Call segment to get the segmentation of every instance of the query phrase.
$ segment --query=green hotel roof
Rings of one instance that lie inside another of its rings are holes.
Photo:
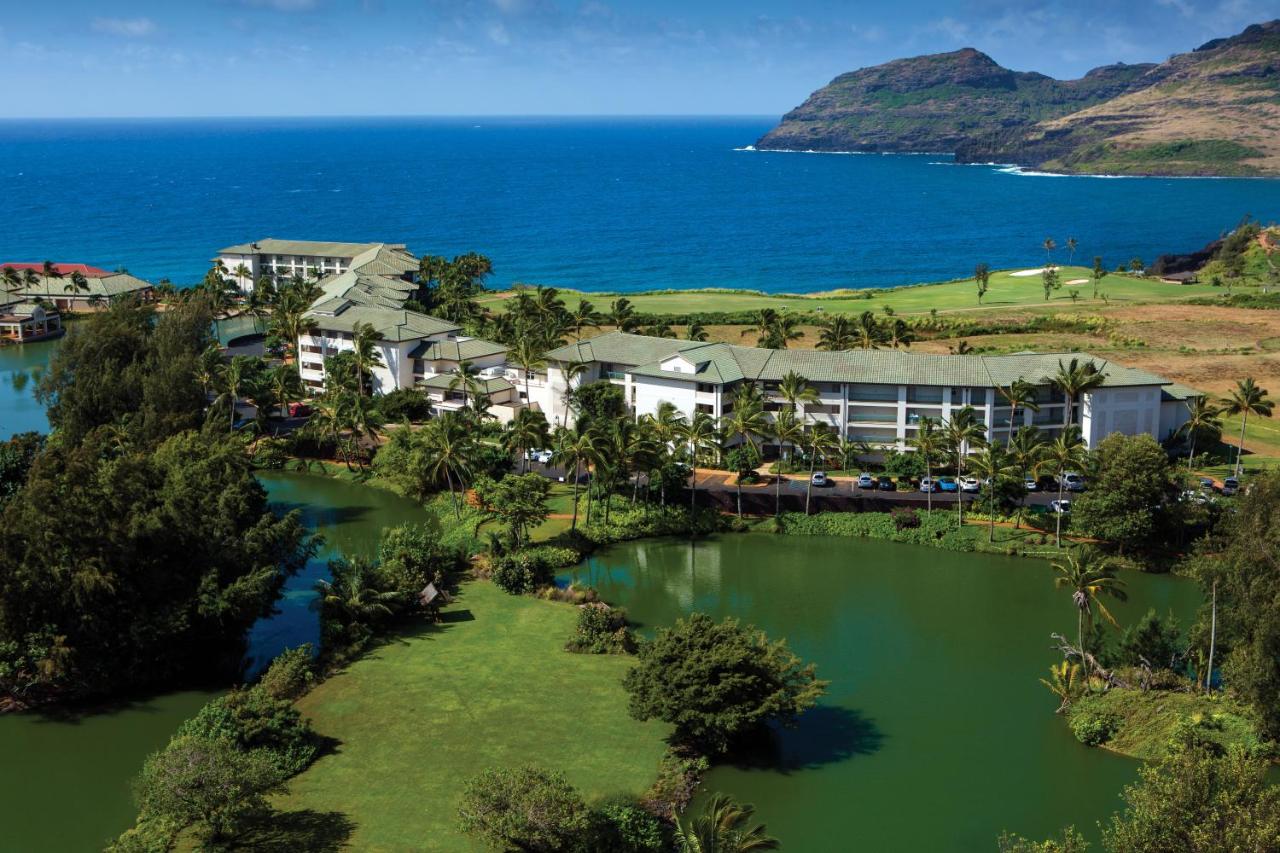
[[[506,352],[507,347],[501,344],[481,339],[473,338],[465,340],[431,340],[422,342],[409,353],[410,358],[432,361],[440,360],[457,362],[490,356]]]
[[[223,254],[272,254],[353,258],[382,244],[375,242],[356,243],[352,242],[286,240],[273,238],[266,238],[254,242],[235,245],[218,250]]]
[[[477,377],[475,381],[483,390],[486,395],[508,390],[514,387],[508,380],[499,377],[487,379]],[[448,390],[450,384],[454,378],[452,374],[437,374],[417,382],[417,387],[434,390]],[[462,390],[460,384],[455,390]]]
[[[67,290],[71,283],[70,275],[59,278],[40,276],[32,285],[21,284],[8,292],[29,297],[50,299],[59,298],[85,299],[95,296],[111,298],[152,288],[153,284],[126,273],[115,273],[107,276],[97,277],[85,277],[89,290]]]
[[[334,313],[342,302],[358,306],[381,308],[400,309],[418,286],[399,278],[381,275],[371,275],[353,270],[328,276],[320,280],[319,284],[322,294],[313,306],[313,310]]]
[[[393,309],[346,305],[332,314],[327,314],[322,310],[329,303],[324,303],[314,307],[308,316],[313,317],[321,330],[330,330],[352,332],[357,324],[371,325],[376,329],[380,339],[391,342],[402,342],[457,331],[460,327],[447,321],[404,309]]]
[[[1086,353],[1024,353],[997,356],[922,354],[893,349],[830,352],[811,350],[772,350],[717,343],[701,343],[643,336],[614,331],[552,350],[546,357],[562,362],[587,361],[614,363],[637,375],[722,384],[744,379],[777,381],[792,370],[813,382],[993,387],[1006,386],[1018,378],[1038,384],[1057,372],[1059,364],[1075,359],[1093,363],[1105,372],[1105,387],[1166,386],[1170,381],[1142,370],[1126,367]],[[664,370],[660,363],[678,353],[695,366],[693,373]]]

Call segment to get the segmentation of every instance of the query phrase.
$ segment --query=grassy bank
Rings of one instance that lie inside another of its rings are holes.
[[[1085,696],[1074,702],[1068,714],[1068,722],[1079,738],[1081,732],[1112,730],[1097,746],[1132,757],[1147,760],[1159,759],[1180,729],[1190,727],[1201,737],[1224,747],[1233,744],[1240,744],[1253,754],[1266,749],[1247,710],[1229,698],[1219,694],[1209,696],[1196,691],[1117,689]]]
[[[756,291],[724,289],[631,293],[559,291],[570,310],[584,298],[601,310],[620,295],[630,299],[636,310],[644,314],[683,316],[691,314],[712,315],[772,308],[779,311],[833,313],[859,313],[867,309],[882,312],[887,307],[900,314],[973,311],[978,312],[1014,307],[1060,310],[1064,305],[1177,301],[1218,294],[1222,290],[1206,284],[1175,285],[1124,274],[1109,273],[1099,282],[1099,299],[1092,299],[1093,286],[1088,267],[1064,266],[1059,269],[1060,288],[1054,291],[1050,300],[1045,301],[1040,275],[1014,276],[1015,270],[992,272],[988,291],[980,304],[977,298],[974,278],[890,288],[874,288],[806,294],[767,294]],[[493,310],[500,310],[512,291],[502,291],[484,295],[477,301]],[[1078,291],[1077,301],[1071,299],[1071,290]],[[1083,278],[1083,283],[1067,284]]]
[[[506,594],[487,582],[467,583],[439,626],[415,626],[319,685],[297,704],[319,733],[339,739],[342,745],[293,780],[278,804],[283,808],[341,812],[356,825],[349,844],[362,850],[474,850],[456,828],[459,799],[464,782],[487,767],[534,764],[561,771],[589,797],[641,793],[654,781],[665,746],[665,725],[636,722],[629,717],[621,679],[631,660],[612,655],[574,655],[562,650],[577,617],[571,605]]]

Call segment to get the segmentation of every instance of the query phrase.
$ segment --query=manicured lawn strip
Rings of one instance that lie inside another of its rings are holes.
[[[979,306],[974,279],[891,288],[836,291],[826,293],[774,295],[738,290],[696,290],[672,292],[626,293],[559,291],[570,310],[586,297],[600,310],[606,309],[610,301],[620,296],[629,298],[638,312],[657,314],[751,311],[767,307],[781,311],[839,313],[882,312],[885,305],[902,314],[957,311],[981,311],[1017,306],[1059,309],[1072,305],[1070,290],[1078,290],[1078,305],[1105,303],[1092,299],[1093,282],[1067,286],[1066,281],[1091,278],[1089,268],[1070,266],[1059,268],[1060,287],[1046,304],[1039,275],[1012,277],[1012,270],[991,273],[988,292]],[[1099,284],[1099,294],[1106,294],[1110,302],[1178,301],[1194,297],[1220,294],[1222,290],[1206,284],[1176,285],[1139,277],[1110,273]],[[492,310],[500,310],[510,291],[487,294],[476,301]]]
[[[488,766],[535,764],[565,772],[570,781],[590,797],[641,793],[653,782],[664,749],[665,725],[632,721],[620,682],[631,661],[625,657],[570,654],[562,650],[577,617],[571,605],[507,595],[486,581],[467,583],[440,626],[420,628],[392,640],[318,686],[298,703],[320,733],[342,741],[335,753],[324,757],[292,782],[277,804],[282,809],[342,812],[357,825],[350,842],[352,849],[376,851],[479,849],[458,833],[456,815],[463,783]]]

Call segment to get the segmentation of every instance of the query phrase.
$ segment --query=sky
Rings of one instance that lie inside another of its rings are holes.
[[[263,0],[0,0],[0,117],[312,115],[780,115],[839,73],[905,56],[976,46],[1007,67],[1070,78],[1109,62],[1157,61],[1277,15],[1275,0],[870,0],[866,2],[721,0]]]

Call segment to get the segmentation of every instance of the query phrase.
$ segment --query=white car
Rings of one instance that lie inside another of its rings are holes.
[[[858,475],[857,484],[858,488],[863,489],[874,489],[877,487],[876,478],[869,473],[863,472]]]
[[[549,464],[553,456],[553,451],[544,449],[540,450],[531,449],[526,452],[526,459],[543,464]]]
[[[1058,482],[1066,491],[1075,492],[1085,491],[1085,478],[1077,472],[1073,472],[1067,471],[1057,478]]]
[[[1052,500],[1049,505],[1050,511],[1056,514],[1069,514],[1071,510],[1071,500],[1067,499],[1060,500]]]
[[[981,485],[980,481],[974,477],[969,476],[960,478],[959,484],[960,490],[964,492],[975,493],[980,491]]]
[[[939,484],[933,478],[927,477],[921,477],[919,483],[919,492],[934,493],[941,491]]]
[[[821,471],[816,471],[812,474],[810,482],[814,486],[819,487],[823,487],[827,486],[829,482],[825,472]]]
[[[1037,491],[1039,487],[1038,481],[1034,477],[1028,476],[1024,479],[1024,484],[1026,491],[1031,492]]]

